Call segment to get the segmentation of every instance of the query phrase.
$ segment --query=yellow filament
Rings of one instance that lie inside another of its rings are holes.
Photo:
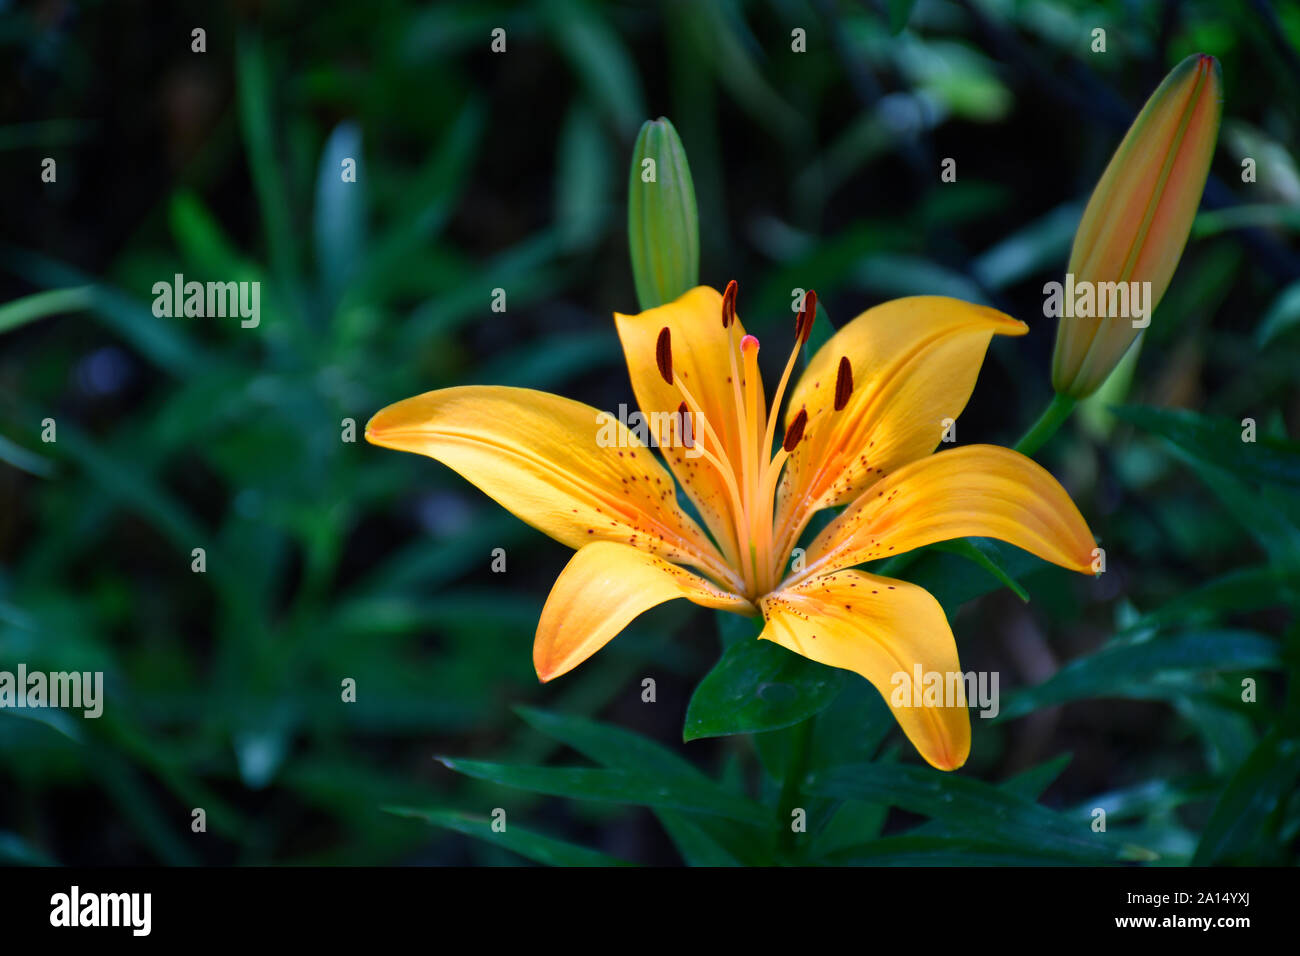
[[[726,484],[732,500],[732,505],[738,514],[743,513],[742,497],[733,468],[727,458],[726,450],[702,410],[701,406],[679,376],[674,376],[674,384],[685,399],[688,407],[702,427],[703,435],[696,435],[695,439],[702,457],[713,465]],[[701,441],[706,435],[718,450],[720,458],[709,451]],[[739,555],[743,555],[746,550],[747,539],[738,536],[737,546]],[[750,583],[750,575],[745,573],[746,582]],[[741,562],[743,570],[743,558]]]

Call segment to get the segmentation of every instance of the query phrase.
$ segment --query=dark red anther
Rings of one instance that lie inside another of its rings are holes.
[[[667,384],[673,385],[672,357],[670,328],[664,326],[659,334],[656,346],[656,359],[659,371]]]
[[[725,330],[735,321],[736,303],[738,288],[737,282],[733,279],[728,282],[723,295],[722,308],[722,323]]]
[[[853,381],[851,364],[846,356],[842,356],[839,363],[835,387],[834,404],[835,411],[840,411],[845,408],[853,389]]]
[[[817,304],[817,297],[815,291],[809,289],[804,295],[804,306],[796,318],[795,328],[797,342],[802,345],[807,342],[815,319]]]
[[[679,432],[681,439],[682,445],[688,449],[693,448],[695,443],[691,426],[690,415],[686,402],[682,401],[677,411]]]
[[[802,439],[807,420],[807,409],[801,408],[799,412],[789,426],[783,439],[782,446],[787,453],[791,453]]]

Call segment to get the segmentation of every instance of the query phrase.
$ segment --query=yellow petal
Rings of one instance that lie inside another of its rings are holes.
[[[627,545],[610,542],[599,542],[582,547],[572,558],[555,583],[540,618],[534,645],[534,663],[539,678],[546,682],[576,667],[618,634],[639,614],[670,599],[685,598],[706,607],[753,615],[756,611],[746,600],[717,588],[702,578],[653,555]]]
[[[700,285],[670,303],[635,315],[614,314],[636,398],[643,414],[651,421],[662,421],[677,410],[683,399],[678,389],[664,381],[656,361],[656,343],[663,327],[670,330],[673,370],[702,406],[700,410],[723,444],[728,461],[739,462],[740,440],[728,352],[745,334],[739,319],[725,330],[721,321],[722,297],[715,289]],[[702,458],[683,454],[681,448],[664,448],[665,458],[717,541],[728,543],[735,555],[734,519],[726,486],[711,464]],[[694,431],[698,441],[703,427],[696,425]]]
[[[855,571],[842,571],[822,577],[814,578],[768,596],[760,602],[767,624],[761,636],[812,660],[856,672],[871,682],[886,700],[906,735],[927,763],[946,771],[964,765],[970,749],[970,726],[962,683],[954,680],[953,697],[918,701],[910,691],[919,664],[921,674],[940,673],[946,688],[960,669],[956,644],[941,607],[927,591],[909,583]]]
[[[994,538],[1022,548],[1047,561],[1084,573],[1092,573],[1094,538],[1066,490],[1040,465],[1013,450],[987,445],[973,445],[940,452],[900,469],[869,489],[826,527],[807,551],[807,572],[820,573],[906,552],[931,543],[971,536]]]
[[[787,423],[805,406],[809,416],[803,440],[792,455],[781,485],[778,528],[787,546],[812,512],[850,501],[871,484],[900,467],[931,453],[943,439],[946,420],[955,420],[968,402],[992,335],[1023,335],[1026,325],[994,309],[946,297],[918,296],[889,301],[865,312],[839,330],[815,355],[792,395],[787,412]],[[837,371],[842,356],[848,358],[852,371],[853,390],[844,409],[834,410]]]
[[[1222,85],[1219,65],[1213,57],[1195,53],[1175,67],[1148,100],[1117,149],[1094,190],[1078,226],[1067,271],[1077,283],[1151,282],[1149,309],[1154,310],[1168,286],[1182,254],[1200,201],[1214,152],[1222,108]],[[1053,384],[1056,391],[1082,398],[1096,390],[1118,363],[1150,318],[1149,311],[1139,326],[1134,326],[1134,316],[1062,317],[1053,360]]]
[[[597,540],[619,541],[718,574],[730,574],[717,551],[698,526],[677,504],[672,479],[643,444],[616,418],[584,404],[544,392],[510,387],[468,386],[433,391],[391,405],[377,413],[367,425],[366,440],[381,446],[426,455],[452,468],[521,519],[568,546],[578,548]]]

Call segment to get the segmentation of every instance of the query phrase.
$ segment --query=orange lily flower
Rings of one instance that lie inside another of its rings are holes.
[[[659,444],[668,470],[626,425],[585,404],[535,390],[476,386],[441,389],[398,402],[378,412],[366,426],[369,442],[428,456],[450,466],[520,518],[576,551],[547,598],[536,632],[533,663],[545,682],[581,664],[647,609],[676,598],[766,620],[761,637],[823,664],[855,671],[890,699],[898,674],[959,672],[957,645],[938,601],[919,586],[857,570],[854,566],[945,540],[979,535],[1003,540],[1068,569],[1090,574],[1095,540],[1067,493],[1044,468],[1006,448],[976,444],[931,455],[969,398],[992,335],[1024,335],[1027,326],[996,310],[944,297],[918,296],[887,302],[853,319],[821,348],[792,389],[781,444],[774,454],[778,411],[817,310],[812,292],[796,322],[795,344],[768,410],[757,362],[759,344],[736,317],[734,281],[724,294],[699,286],[669,304],[616,319],[636,398],[648,421],[692,422]],[[903,730],[926,761],[943,770],[961,767],[969,753],[970,727],[964,698],[914,706],[890,704]],[[812,517],[821,509],[847,506],[812,542],[789,573],[790,557]],[[702,528],[678,503],[674,476],[704,522]]]

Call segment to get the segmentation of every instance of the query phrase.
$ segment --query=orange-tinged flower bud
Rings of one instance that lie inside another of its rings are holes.
[[[1083,399],[1099,388],[1141,332],[1167,288],[1184,249],[1202,195],[1218,134],[1222,101],[1221,70],[1215,57],[1195,53],[1173,69],[1146,103],[1116,151],[1091,196],[1076,233],[1064,284],[1049,283],[1046,313],[1060,316],[1051,375],[1056,392]]]

